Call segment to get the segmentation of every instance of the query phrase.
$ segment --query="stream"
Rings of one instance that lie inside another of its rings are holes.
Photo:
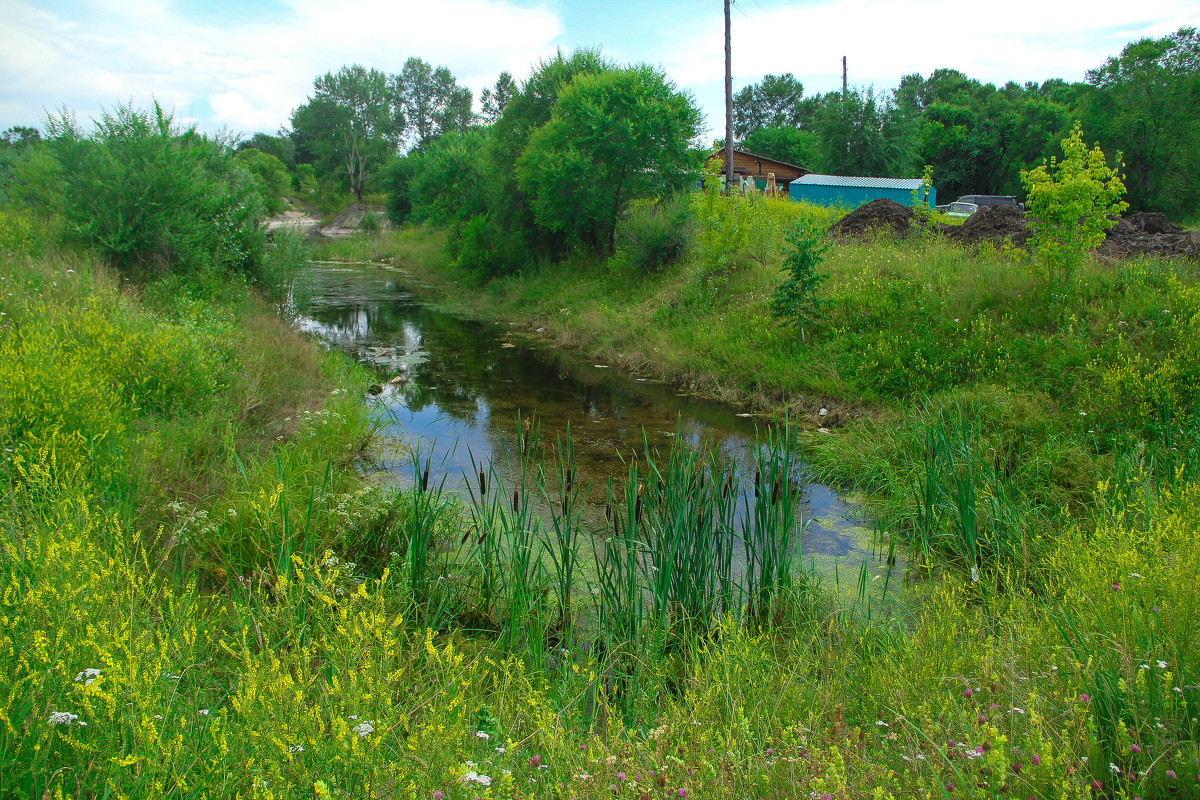
[[[468,321],[430,309],[412,290],[412,278],[395,268],[367,264],[313,263],[313,299],[307,314],[296,322],[299,328],[372,368],[379,377],[378,394],[366,396],[381,416],[380,444],[373,458],[374,479],[390,485],[412,485],[412,449],[429,459],[431,481],[456,491],[487,462],[518,441],[517,414],[537,416],[543,445],[549,447],[570,428],[576,452],[577,480],[591,487],[592,518],[601,514],[609,476],[620,479],[646,444],[665,453],[676,437],[744,465],[752,462],[758,431],[763,439],[770,419],[752,418],[722,404],[678,395],[665,385],[625,373],[609,365],[563,353],[535,335],[519,332],[511,324]],[[850,504],[829,487],[805,480],[798,512],[805,525],[800,543],[803,566],[820,576],[825,586],[849,594],[866,562],[872,596],[889,569],[872,549],[873,531]],[[893,570],[892,591],[902,585],[903,562]]]

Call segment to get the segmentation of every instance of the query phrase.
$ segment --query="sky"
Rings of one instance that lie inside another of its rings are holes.
[[[618,62],[648,62],[663,67],[671,80],[694,95],[705,114],[710,138],[723,133],[723,13],[721,0],[424,0],[0,0],[0,131],[14,125],[40,125],[47,115],[70,110],[82,124],[122,102],[145,108],[155,99],[183,122],[205,131],[249,135],[286,126],[292,110],[309,98],[314,77],[355,62],[394,74],[411,55],[448,69],[477,95],[505,69],[522,80],[537,62],[559,50],[593,45]],[[1167,35],[1186,25],[1200,27],[1200,0],[1076,0],[1007,0],[1003,3],[962,0],[736,0],[732,14],[734,91],[771,74],[794,73],[809,94],[841,88],[841,57],[847,56],[850,85],[892,90],[902,76],[950,66],[984,82],[1078,80],[1134,39]]]

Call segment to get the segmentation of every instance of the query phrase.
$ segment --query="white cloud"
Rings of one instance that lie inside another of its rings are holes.
[[[54,3],[34,7],[30,0],[5,0],[5,23],[0,30],[0,78],[12,95],[0,107],[0,127],[35,122],[46,109],[67,105],[85,119],[118,102],[149,103],[151,96],[176,109],[180,118],[195,116],[202,129],[271,130],[287,122],[291,110],[306,100],[316,76],[354,62],[396,73],[410,55],[450,68],[460,82],[477,92],[505,69],[522,76],[534,60],[553,51],[552,41],[563,32],[559,17],[543,6],[519,6],[505,0],[439,0],[433,3],[387,0],[285,0],[286,11],[273,15],[232,13],[228,19],[201,18],[180,0],[124,0],[120,3],[88,0],[75,4],[70,13],[54,10]]]

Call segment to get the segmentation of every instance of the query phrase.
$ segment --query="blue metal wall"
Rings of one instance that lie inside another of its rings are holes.
[[[820,185],[810,185],[793,182],[789,187],[789,198],[798,201],[805,201],[824,206],[840,206],[853,208],[875,199],[888,198],[902,205],[910,206],[914,204],[912,191],[907,189],[896,189],[850,186]],[[930,187],[928,204],[931,208],[936,202],[936,190]]]

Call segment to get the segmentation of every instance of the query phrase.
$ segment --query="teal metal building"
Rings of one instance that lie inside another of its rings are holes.
[[[922,185],[921,179],[907,179],[806,174],[797,178],[790,183],[788,191],[789,200],[805,201],[824,206],[841,206],[853,209],[864,203],[881,198],[888,198],[902,205],[911,206],[916,204]],[[936,203],[936,189],[930,185],[925,202],[931,209]]]

